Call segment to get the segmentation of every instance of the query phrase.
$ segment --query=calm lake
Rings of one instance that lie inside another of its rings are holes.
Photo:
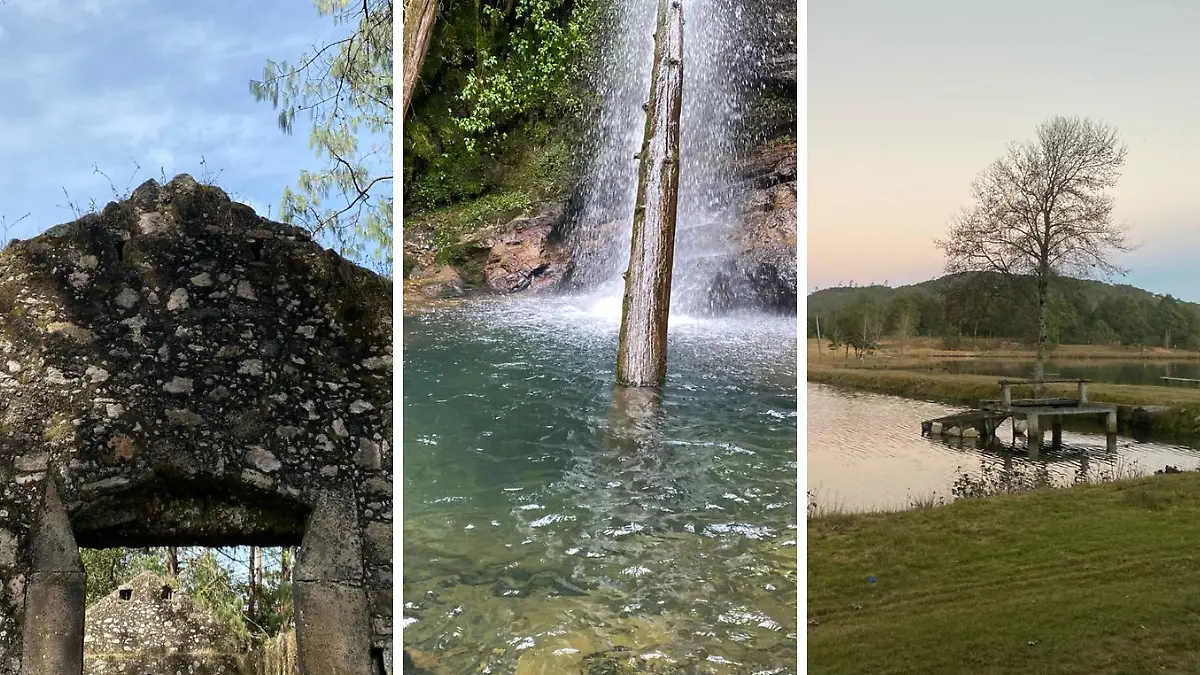
[[[582,658],[621,648],[620,658],[688,668],[697,673],[795,673],[797,594],[796,319],[750,316],[720,321],[672,318],[669,375],[658,416],[642,414],[649,404],[636,399],[623,408],[614,403],[613,384],[619,304],[542,298],[536,301],[496,301],[404,318],[403,588],[405,645],[436,661],[441,673],[578,672]]]
[[[935,493],[949,499],[958,470],[978,475],[986,463],[995,466],[1033,465],[1024,452],[1024,440],[1016,440],[1016,450],[1008,453],[957,446],[946,440],[921,437],[920,421],[965,410],[964,406],[952,406],[878,394],[849,391],[821,384],[807,383],[807,487],[819,503],[855,510],[906,508],[914,497],[923,498]],[[1107,452],[1104,434],[1086,434],[1063,431],[1063,450],[1055,451],[1044,447],[1037,461],[1063,482],[1073,480],[1081,470],[1089,475],[1138,469],[1152,471],[1170,465],[1192,470],[1200,466],[1200,449],[1159,443],[1143,443],[1119,436],[1116,453]],[[1006,440],[1012,441],[1010,426],[1001,428]]]

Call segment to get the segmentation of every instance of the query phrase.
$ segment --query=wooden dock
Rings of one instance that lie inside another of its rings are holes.
[[[1049,419],[1052,447],[1061,447],[1062,417],[1068,415],[1095,415],[1104,417],[1109,450],[1114,450],[1117,428],[1117,405],[1090,402],[1087,397],[1087,386],[1090,380],[1074,379],[999,380],[1001,398],[981,401],[978,409],[922,422],[922,434],[927,435],[962,435],[965,429],[972,428],[984,440],[993,437],[1000,424],[1011,417],[1014,421],[1014,430],[1018,419],[1024,419],[1030,456],[1036,458],[1041,449],[1045,427],[1043,421]],[[1012,393],[1014,387],[1025,386],[1034,388],[1051,383],[1074,383],[1078,386],[1076,398],[1054,397],[1014,399]]]
[[[1175,377],[1163,376],[1159,379],[1163,380],[1165,386],[1176,384],[1187,386],[1200,386],[1200,379]]]

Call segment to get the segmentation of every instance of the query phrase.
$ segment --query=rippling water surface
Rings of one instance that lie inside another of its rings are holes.
[[[598,673],[618,662],[649,672],[794,673],[796,629],[796,319],[750,316],[721,320],[672,319],[667,386],[656,418],[653,401],[613,399],[617,314],[607,301],[544,300],[495,302],[404,319],[404,643],[445,673]]]
[[[1008,425],[1001,428],[1002,439],[1009,443],[1010,451],[980,450],[971,444],[921,436],[919,422],[965,410],[963,406],[951,406],[890,396],[844,390],[810,382],[807,386],[807,487],[819,504],[856,510],[905,508],[916,498],[924,499],[935,493],[949,499],[958,471],[978,475],[986,465],[1014,467],[1031,466],[1021,439],[1013,439]],[[1120,474],[1131,471],[1152,471],[1170,464],[1191,470],[1200,466],[1200,450],[1161,443],[1144,443],[1120,436],[1115,454],[1107,452],[1105,435],[1063,431],[1063,449],[1056,451],[1043,448],[1036,463],[1047,467],[1052,476],[1063,482],[1075,480],[1078,475]]]

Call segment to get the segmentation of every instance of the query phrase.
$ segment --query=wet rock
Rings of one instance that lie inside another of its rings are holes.
[[[468,239],[469,243],[487,251],[487,257],[483,267],[483,274],[486,285],[492,290],[502,293],[549,290],[561,285],[571,266],[571,253],[568,247],[556,239],[557,231],[562,224],[566,214],[565,203],[552,203],[542,207],[536,216],[516,218],[497,230],[475,235]]]
[[[736,306],[746,304],[773,311],[792,313],[797,311],[798,289],[797,256],[797,207],[795,143],[762,151],[743,166],[749,189],[742,227],[735,235],[735,253],[730,267],[714,289],[715,294],[728,296],[717,301],[714,305]]]
[[[419,271],[410,276],[411,284],[420,294],[428,298],[442,299],[462,297],[465,293],[466,285],[460,274],[451,265],[444,265],[428,271]]]

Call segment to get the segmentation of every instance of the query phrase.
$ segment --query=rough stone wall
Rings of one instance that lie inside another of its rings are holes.
[[[173,591],[167,600],[162,597],[163,587],[174,588],[175,584],[164,577],[146,572],[92,605],[87,611],[84,642],[84,675],[173,675],[181,664],[184,672],[199,675],[239,675],[238,659],[241,649],[227,627],[222,625],[204,608],[188,597]]]
[[[163,186],[148,180],[129,199],[25,241],[13,241],[0,254],[0,674],[19,673],[27,592],[34,559],[31,548],[51,482],[80,546],[299,544],[310,515],[333,503],[349,505],[321,522],[345,534],[333,544],[362,555],[354,565],[326,558],[341,582],[367,587],[371,643],[382,648],[391,644],[391,464],[392,348],[391,283],[322,249],[297,228],[259,218],[249,207],[232,202],[223,191],[181,175]]]

